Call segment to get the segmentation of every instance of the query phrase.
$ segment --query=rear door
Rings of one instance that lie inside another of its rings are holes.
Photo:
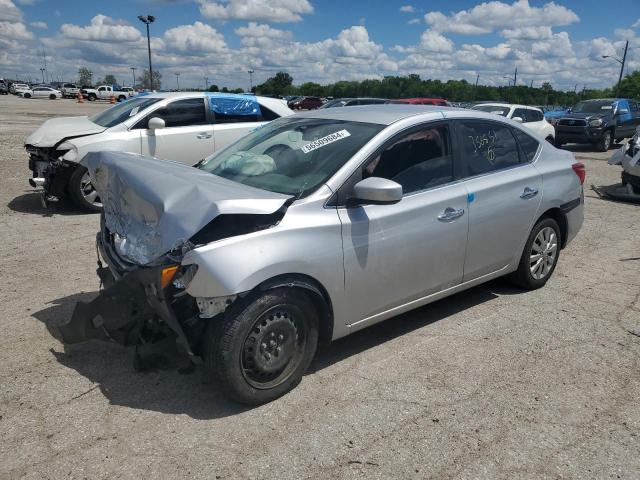
[[[626,100],[619,100],[617,104],[615,115],[616,115],[616,130],[615,135],[617,139],[629,137],[632,137],[635,131],[635,120],[631,108],[630,102]]]
[[[342,237],[344,253],[345,296],[350,299],[350,324],[356,323],[362,326],[387,318],[390,310],[459,284],[462,279],[468,223],[467,207],[467,192],[464,185],[456,181],[451,144],[450,125],[446,122],[425,124],[398,135],[384,146],[348,181],[339,194],[347,192],[339,203],[345,202],[350,190],[361,178],[378,177],[390,179],[402,185],[404,195],[401,201],[392,205],[364,205],[352,207],[339,206],[338,211],[342,225]]]
[[[504,124],[483,120],[468,119],[455,122],[463,168],[463,174],[469,197],[469,232],[464,270],[464,282],[504,269],[519,256],[537,214],[542,195],[542,177],[528,158],[521,154],[512,128]],[[534,144],[533,149],[537,151],[537,140],[527,136]],[[530,156],[533,161],[535,157],[535,152]],[[518,135],[527,135],[519,130]]]
[[[208,121],[204,98],[198,97],[175,100],[152,112],[135,126],[140,129],[142,154],[166,160],[172,160],[189,165],[193,165],[214,152],[214,138],[213,125]],[[147,129],[148,119],[156,117],[165,120],[165,128],[158,129],[153,132]]]

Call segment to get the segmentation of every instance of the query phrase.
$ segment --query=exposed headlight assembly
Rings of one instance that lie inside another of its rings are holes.
[[[61,151],[67,151],[60,158],[64,160],[73,161],[77,161],[78,155],[78,151],[76,146],[69,142],[63,142],[55,149]]]
[[[601,118],[597,118],[589,121],[589,126],[594,127],[598,127],[602,125],[603,123],[602,119]]]

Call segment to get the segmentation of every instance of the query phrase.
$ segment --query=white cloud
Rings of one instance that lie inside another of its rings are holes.
[[[122,42],[133,42],[138,41],[141,37],[140,31],[123,20],[116,20],[102,14],[98,14],[91,19],[90,25],[83,27],[72,24],[63,24],[60,29],[60,34],[65,38],[76,40],[107,42],[113,43]]]
[[[632,28],[639,28],[640,26],[640,17],[632,26]]]
[[[40,21],[34,21],[36,22],[31,22],[30,25],[31,27],[41,29],[46,29],[48,28],[48,24],[46,22]]]
[[[406,22],[410,25],[414,25],[422,23],[420,18],[414,18]]]
[[[34,36],[31,32],[27,30],[26,26],[22,23],[14,22],[16,23],[2,21],[0,24],[0,39],[3,38],[15,40],[26,40],[34,38]]]
[[[429,52],[448,53],[454,51],[454,43],[452,41],[436,31],[429,29],[422,33],[420,45],[422,50]]]
[[[255,22],[250,22],[247,26],[238,28],[234,30],[235,34],[241,37],[241,43],[246,47],[262,48],[276,46],[281,46],[291,41],[293,36],[291,31],[276,29],[266,24],[258,24]]]
[[[192,25],[183,25],[169,29],[164,34],[164,38],[166,46],[181,52],[198,53],[218,53],[227,51],[227,46],[223,35],[210,26],[201,22],[197,21]]]
[[[0,0],[0,21],[15,22],[21,22],[23,17],[22,18],[22,13],[11,0]]]
[[[406,6],[401,6],[399,10],[404,13],[413,13],[415,12],[415,8],[411,5],[404,5]]]
[[[552,2],[545,4],[541,7],[531,7],[528,0],[516,0],[511,4],[495,1],[486,2],[478,5],[468,10],[461,10],[448,16],[440,12],[429,12],[424,17],[427,24],[431,25],[432,29],[462,34],[485,34],[501,28],[510,28],[567,25],[579,21],[579,17],[571,10],[563,6],[558,5]]]
[[[200,12],[204,17],[209,19],[228,20],[232,19],[280,22],[297,22],[303,20],[301,15],[313,13],[314,9],[308,0],[233,0],[219,1],[197,0],[200,4]]]
[[[521,27],[510,29],[505,29],[501,31],[501,35],[507,39],[526,40],[540,40],[552,38],[552,31],[550,26],[540,26],[538,27]]]

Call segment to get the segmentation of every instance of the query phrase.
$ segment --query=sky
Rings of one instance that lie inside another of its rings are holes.
[[[418,73],[422,78],[479,80],[481,84],[506,85],[517,67],[519,84],[551,82],[555,88],[566,90],[608,87],[616,83],[621,65],[604,54],[621,58],[626,39],[629,43],[626,73],[640,68],[640,0],[553,0],[497,0],[485,2],[466,0],[115,0],[91,3],[84,0],[0,0],[0,77],[40,80],[46,58],[47,81],[76,81],[78,68],[85,66],[94,72],[94,82],[112,73],[122,85],[132,85],[132,66],[140,70],[148,67],[145,25],[136,16],[151,14],[157,18],[151,26],[152,66],[162,74],[163,88],[188,87],[203,88],[207,76],[209,84],[248,89],[251,69],[254,86],[281,70],[291,73],[295,84],[311,81],[322,83]],[[608,7],[615,3],[615,13]]]

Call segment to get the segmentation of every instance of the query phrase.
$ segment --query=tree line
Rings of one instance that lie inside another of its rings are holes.
[[[255,88],[256,93],[266,95],[298,95],[328,97],[360,97],[399,98],[426,97],[443,98],[453,102],[492,101],[503,101],[531,105],[572,105],[584,99],[619,97],[632,98],[640,98],[640,71],[634,71],[623,79],[619,86],[601,89],[587,89],[572,91],[555,90],[549,82],[543,83],[539,88],[524,85],[510,86],[500,86],[476,85],[465,80],[449,80],[445,82],[431,79],[421,79],[419,75],[413,74],[406,76],[387,76],[382,79],[367,79],[360,81],[340,81],[325,85],[312,82],[307,82],[297,86],[293,84],[293,79],[287,72],[280,72]]]

